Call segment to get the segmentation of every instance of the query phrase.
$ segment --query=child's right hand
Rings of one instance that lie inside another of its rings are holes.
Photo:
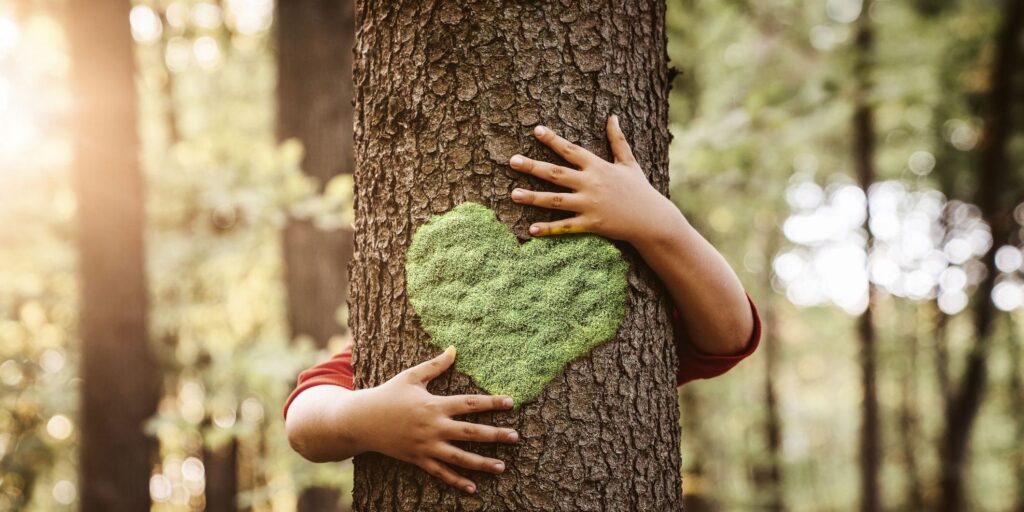
[[[454,416],[497,410],[512,409],[513,402],[510,397],[481,395],[441,396],[433,395],[426,389],[426,385],[449,368],[455,360],[455,347],[449,347],[445,352],[435,358],[403,371],[382,385],[368,390],[361,398],[360,417],[364,420],[359,437],[365,440],[365,451],[374,451],[414,464],[448,484],[472,494],[476,489],[473,482],[454,471],[449,465],[454,465],[473,470],[499,474],[505,470],[504,462],[463,450],[453,445],[450,441],[466,441],[488,443],[516,443],[519,437],[515,430],[453,420]]]

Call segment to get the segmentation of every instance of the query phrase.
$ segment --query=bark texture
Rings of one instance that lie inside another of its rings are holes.
[[[278,50],[278,135],[281,140],[297,138],[305,150],[301,169],[319,182],[320,190],[334,177],[352,172],[354,165],[352,147],[352,86],[353,8],[351,1],[325,0],[291,0],[277,3]],[[330,231],[321,230],[307,220],[291,219],[284,232],[284,257],[289,309],[288,317],[293,336],[309,336],[321,349],[326,346],[331,337],[342,334],[344,328],[338,321],[337,311],[345,303],[348,285],[347,267],[352,253],[352,232],[347,228]],[[328,511],[337,509],[341,490],[322,487],[313,487],[303,491],[298,502],[298,511]]]
[[[608,114],[618,113],[639,161],[658,190],[668,191],[667,76],[663,2],[636,0],[621,2],[501,2],[496,0],[403,2],[372,0],[357,3],[355,92],[356,136],[356,237],[351,292],[351,323],[357,343],[355,353],[356,385],[363,388],[381,384],[405,368],[435,354],[405,295],[405,253],[415,229],[432,215],[443,213],[466,200],[485,204],[524,241],[530,222],[559,215],[514,204],[507,196],[515,186],[546,187],[511,170],[506,162],[514,154],[559,161],[529,134],[536,124],[543,124],[601,156],[610,157],[604,129]],[[508,470],[499,477],[473,473],[479,491],[473,496],[448,488],[417,468],[373,453],[357,457],[354,503],[357,510],[544,510],[678,510],[681,500],[678,412],[674,382],[676,358],[664,295],[655,278],[630,249],[623,248],[632,264],[627,315],[616,338],[572,364],[535,400],[516,412],[485,414],[470,420],[517,428],[522,440],[515,446],[473,446],[469,449],[506,460]],[[480,392],[467,377],[450,371],[431,385],[436,394]]]
[[[144,511],[150,508],[149,479],[155,441],[143,432],[143,422],[157,411],[161,376],[149,343],[147,329],[147,301],[143,247],[144,203],[143,181],[138,158],[133,45],[128,19],[131,3],[127,0],[107,0],[92,2],[71,2],[68,7],[72,77],[76,98],[74,184],[77,202],[81,302],[80,333],[82,346],[81,429],[81,511]]]

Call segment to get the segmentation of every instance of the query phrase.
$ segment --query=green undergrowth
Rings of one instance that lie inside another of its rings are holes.
[[[625,314],[628,264],[614,245],[602,237],[586,234],[535,238],[521,245],[513,234],[487,207],[474,203],[464,203],[443,215],[433,217],[416,231],[407,254],[406,271],[408,296],[433,344],[442,349],[454,344],[458,351],[456,369],[469,376],[488,393],[512,396],[517,407],[539,395],[546,385],[563,371],[564,366],[614,337]]]

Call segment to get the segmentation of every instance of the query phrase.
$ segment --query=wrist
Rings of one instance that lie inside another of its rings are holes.
[[[374,441],[378,436],[374,434],[377,430],[375,423],[382,415],[374,409],[379,402],[378,396],[380,392],[378,387],[352,391],[346,395],[346,399],[335,404],[331,415],[336,426],[334,433],[340,443],[345,445],[352,456],[367,452],[381,450]]]
[[[663,198],[665,203],[668,203],[664,209],[662,214],[653,216],[652,220],[642,230],[638,230],[636,237],[628,241],[643,255],[651,254],[657,251],[677,252],[684,247],[688,236],[693,229],[685,217],[667,198]]]

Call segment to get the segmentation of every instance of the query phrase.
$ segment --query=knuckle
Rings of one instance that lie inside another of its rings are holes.
[[[449,454],[448,459],[452,464],[458,465],[462,465],[464,458],[458,451],[454,451]]]
[[[562,168],[557,166],[553,166],[550,171],[550,181],[558,181],[562,176],[564,172]]]
[[[551,199],[551,205],[556,208],[561,206],[563,202],[563,196],[559,195],[554,195]]]
[[[466,406],[473,411],[479,407],[479,399],[471,396],[466,398],[465,401]]]
[[[470,438],[476,438],[479,434],[479,428],[473,425],[467,425],[462,428],[463,434]]]

